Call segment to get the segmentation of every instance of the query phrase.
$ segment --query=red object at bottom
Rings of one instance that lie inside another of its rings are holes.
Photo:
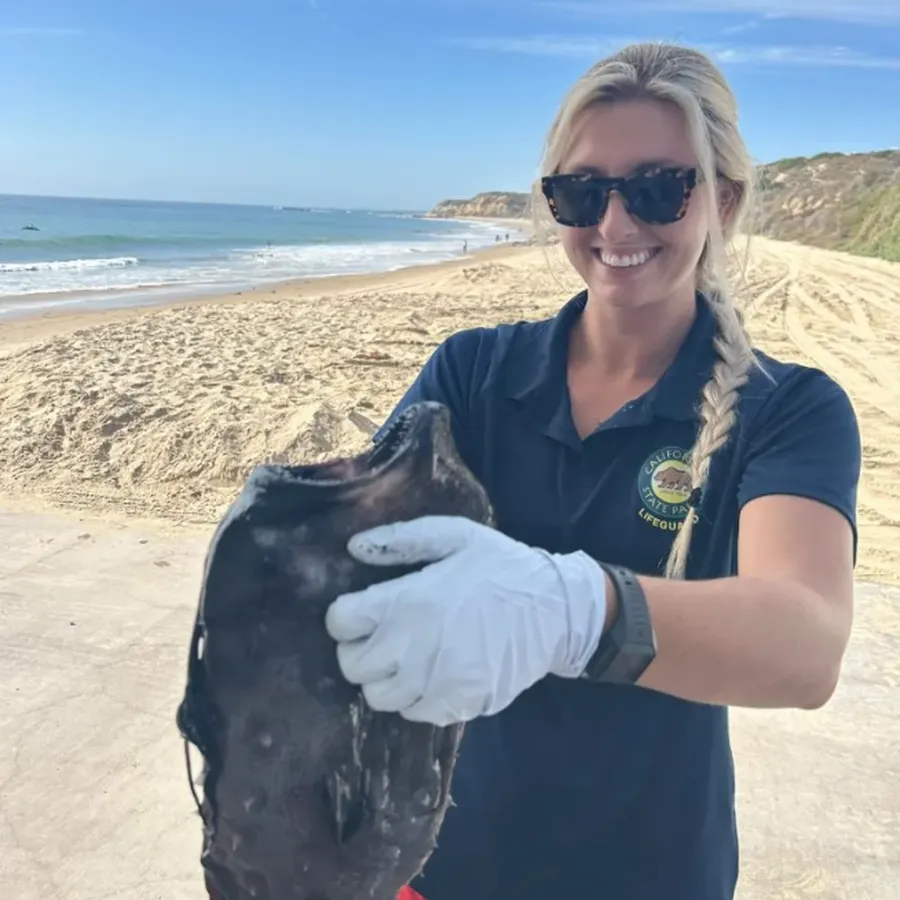
[[[396,900],[427,900],[423,896],[407,885],[399,893]]]

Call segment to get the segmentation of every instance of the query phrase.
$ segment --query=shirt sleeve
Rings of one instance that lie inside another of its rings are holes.
[[[855,557],[857,544],[857,495],[862,463],[862,449],[857,417],[849,397],[839,385],[821,370],[803,369],[774,392],[753,429],[738,490],[739,509],[756,497],[777,494],[788,494],[816,500],[835,508],[847,518],[853,530]]]
[[[489,330],[479,328],[465,330],[455,333],[440,344],[425,363],[415,379],[395,406],[385,421],[372,437],[373,442],[379,441],[395,419],[409,406],[422,401],[440,402],[448,408],[451,418],[451,430],[456,444],[465,459],[469,454],[466,423],[471,406],[474,386],[478,383],[479,374],[476,370],[484,356],[483,350]]]

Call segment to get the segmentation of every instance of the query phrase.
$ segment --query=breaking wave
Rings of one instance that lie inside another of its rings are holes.
[[[139,265],[139,260],[135,257],[116,257],[103,259],[82,259],[47,261],[0,263],[0,274],[34,273],[64,271],[78,271],[111,268],[120,268]]]

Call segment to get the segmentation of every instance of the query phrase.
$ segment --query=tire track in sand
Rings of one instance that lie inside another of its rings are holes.
[[[782,269],[793,262],[793,275],[776,316],[770,306],[768,315],[749,325],[755,341],[764,351],[773,344],[773,355],[785,355],[785,343],[802,358],[832,375],[848,393],[857,410],[863,442],[863,468],[858,501],[860,544],[858,574],[869,579],[891,581],[900,561],[900,358],[894,350],[894,336],[900,332],[900,265],[862,259],[856,266],[854,258],[811,248],[767,242],[756,250],[761,264]]]

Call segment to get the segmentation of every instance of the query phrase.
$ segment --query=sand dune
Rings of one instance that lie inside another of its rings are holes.
[[[550,314],[579,286],[556,249],[518,248],[482,261],[456,263],[393,276],[318,287],[319,296],[286,288],[223,305],[211,302],[132,315],[31,343],[0,358],[0,493],[103,514],[114,511],[180,523],[213,522],[229,502],[250,466],[263,459],[320,458],[361,448],[367,438],[347,417],[354,409],[377,421],[387,414],[432,349],[456,328]],[[742,297],[755,343],[774,354],[818,365],[840,379],[859,410],[865,444],[865,471],[860,498],[861,548],[859,575],[900,584],[900,362],[890,348],[900,327],[900,265],[756,239]],[[6,325],[5,343],[22,344],[22,326]]]

